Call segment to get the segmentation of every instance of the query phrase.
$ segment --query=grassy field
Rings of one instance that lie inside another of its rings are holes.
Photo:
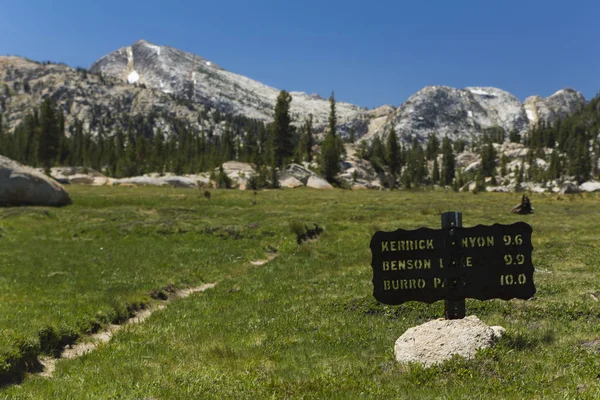
[[[252,192],[214,190],[209,200],[194,190],[70,186],[74,205],[64,208],[0,208],[0,376],[3,381],[0,398],[23,399],[145,398],[166,399],[213,398],[486,398],[600,398],[600,205],[600,195],[531,195],[535,215],[517,216],[508,211],[521,200],[519,195],[428,192],[320,191],[304,189]],[[472,362],[457,358],[431,369],[396,364],[393,353],[394,342],[407,328],[443,316],[443,304],[408,303],[400,306],[385,306],[373,300],[369,243],[374,231],[440,226],[440,211],[463,211],[463,226],[524,221],[532,224],[537,295],[533,301],[467,300],[467,311],[490,325],[503,325],[508,333],[494,349],[479,352]],[[128,326],[98,350],[77,359],[59,361],[53,379],[22,372],[35,369],[37,356],[57,353],[62,346],[111,323],[125,320],[137,309],[153,304],[151,293],[160,288],[197,286],[206,282],[218,282],[214,289],[171,302],[166,309],[156,312],[143,324]],[[314,223],[325,229],[318,239],[298,245],[294,231],[300,225]],[[275,253],[279,256],[263,266],[254,266],[249,262]]]

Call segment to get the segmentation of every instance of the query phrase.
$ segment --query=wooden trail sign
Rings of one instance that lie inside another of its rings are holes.
[[[532,297],[536,291],[533,280],[532,247],[531,239],[532,229],[527,223],[518,222],[510,225],[495,224],[490,226],[481,225],[465,228],[459,223],[439,229],[422,228],[414,230],[399,229],[393,232],[376,232],[371,241],[374,295],[377,300],[386,304],[399,304],[409,301],[418,301],[430,303],[445,299],[447,303],[464,301],[465,297],[483,300],[495,298],[507,300],[513,298],[527,299]]]

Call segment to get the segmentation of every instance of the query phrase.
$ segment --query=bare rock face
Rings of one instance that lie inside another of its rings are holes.
[[[594,181],[590,181],[583,183],[580,185],[580,189],[585,192],[596,192],[600,191],[600,182]]]
[[[386,129],[394,128],[402,138],[415,135],[422,141],[430,134],[435,134],[441,137],[447,136],[453,139],[463,138],[470,139],[480,134],[484,129],[500,127],[507,133],[513,130],[524,131],[528,128],[528,119],[522,104],[516,97],[505,91],[496,88],[486,87],[470,87],[462,90],[444,86],[431,86],[423,89],[413,95],[393,113],[386,125]]]
[[[480,156],[477,154],[473,152],[469,151],[465,151],[457,155],[456,159],[456,163],[457,167],[462,168],[464,168],[478,161],[480,161]],[[438,164],[442,161],[439,157],[438,159]]]
[[[313,175],[308,178],[308,180],[305,186],[317,189],[333,189],[333,186],[328,182],[324,179],[318,176],[314,175]]]
[[[229,161],[222,164],[223,169],[225,173],[230,178],[234,180],[247,179],[256,173],[253,165],[249,163],[240,162],[236,161]]]
[[[115,132],[118,127],[123,127],[126,123],[125,119],[137,116],[152,117],[154,128],[159,128],[166,134],[173,131],[173,124],[175,120],[188,123],[196,129],[202,128],[198,118],[199,113],[204,112],[206,107],[196,103],[183,103],[170,95],[158,90],[124,82],[109,76],[103,76],[83,70],[77,70],[62,64],[43,64],[12,56],[0,56],[0,110],[3,116],[3,122],[10,131],[17,126],[33,108],[38,108],[45,98],[50,98],[56,102],[57,108],[65,115],[65,125],[68,135],[76,120],[82,122],[84,130],[95,136],[102,127],[105,133]],[[219,128],[215,126],[215,132],[220,132]],[[94,125],[93,121],[103,121]]]
[[[154,176],[157,174],[149,174],[151,175],[138,176],[112,180],[112,185],[121,186],[127,186],[131,185],[138,186],[168,186],[180,188],[195,188],[208,184],[208,179],[204,178],[188,176],[178,176],[169,174],[164,176]]]
[[[188,99],[193,102],[220,109],[221,111],[265,121],[272,120],[274,107],[279,90],[244,76],[225,70],[213,62],[199,56],[170,47],[155,45],[142,39],[131,45],[117,50],[103,57],[92,65],[91,71],[114,77],[131,84],[140,84]],[[308,114],[312,114],[317,128],[326,126],[329,113],[329,101],[320,97],[300,92],[290,92],[293,100],[290,111],[295,122],[301,123]],[[358,123],[362,118],[354,118],[359,114],[366,116],[367,109],[348,103],[336,102],[340,127],[355,125],[363,132],[367,125]]]
[[[279,180],[279,186],[283,188],[294,188],[304,186],[303,183],[296,178],[290,175],[282,175],[282,176]]]
[[[475,316],[469,316],[463,319],[453,320],[440,319],[431,321],[416,327],[410,328],[401,336],[396,341],[394,350],[397,361],[402,363],[417,362],[429,367],[450,359],[456,354],[467,359],[473,358],[477,350],[492,347],[505,331],[501,326],[489,327]]]
[[[60,184],[32,168],[23,165],[6,157],[0,155],[0,206],[63,206],[71,204],[72,202],[68,194]]]
[[[289,164],[285,171],[288,176],[292,176],[298,180],[304,185],[306,185],[310,177],[316,175],[315,173],[301,165],[293,163]]]
[[[57,181],[64,184],[81,184],[97,186],[108,185],[114,180],[105,176],[99,172],[90,168],[78,167],[52,167],[50,173],[51,177]],[[38,171],[43,173],[43,170],[38,168]]]
[[[384,105],[379,107],[372,110],[369,110],[367,114],[369,123],[368,121],[367,133],[362,138],[368,141],[373,139],[375,135],[380,135],[383,133],[389,118],[393,115],[396,108],[390,105]]]
[[[558,119],[574,113],[579,108],[587,103],[583,95],[579,92],[569,88],[558,91],[551,96],[544,99],[539,96],[530,96],[525,100],[524,105],[530,125],[534,125],[538,123],[542,120],[552,123]]]

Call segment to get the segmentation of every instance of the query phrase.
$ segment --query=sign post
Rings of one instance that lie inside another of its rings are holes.
[[[459,268],[458,262],[460,259],[457,253],[457,243],[455,239],[455,231],[453,228],[458,227],[462,227],[462,213],[456,212],[448,212],[441,214],[441,221],[442,229],[448,229],[449,236],[448,241],[450,244],[450,263],[449,268]],[[445,318],[449,320],[454,319],[460,319],[464,318],[466,314],[465,299],[451,300],[445,300]],[[457,284],[457,282],[452,282],[453,286]]]
[[[462,227],[462,214],[458,212],[448,212],[441,215],[442,229],[420,228],[412,231],[400,229],[393,232],[376,232],[371,239],[374,297],[382,303],[395,305],[410,301],[432,303],[439,300],[445,300],[445,318],[450,319],[460,319],[465,317],[465,298],[471,298],[482,300],[497,298],[508,300],[512,298],[529,299],[535,294],[532,259],[531,226],[521,221],[510,225],[495,224],[490,226],[480,225],[468,228]]]

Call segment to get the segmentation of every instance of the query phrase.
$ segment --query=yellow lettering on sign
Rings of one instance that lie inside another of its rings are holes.
[[[462,247],[466,248],[485,247],[494,247],[495,243],[494,236],[488,236],[486,237],[466,237],[462,238]]]
[[[427,285],[425,279],[400,279],[396,280],[387,280],[383,281],[384,285],[384,291],[396,290],[414,290],[425,289]]]
[[[434,243],[432,239],[427,240],[415,240],[393,241],[381,241],[381,252],[396,251],[403,251],[426,250],[431,250],[435,249]]]
[[[382,261],[382,271],[395,271],[412,270],[431,269],[431,259],[418,259],[414,260],[402,260]]]

